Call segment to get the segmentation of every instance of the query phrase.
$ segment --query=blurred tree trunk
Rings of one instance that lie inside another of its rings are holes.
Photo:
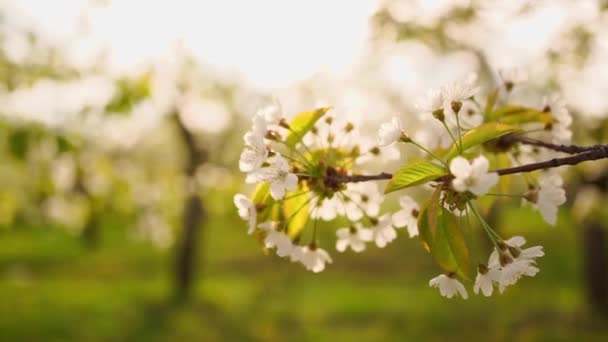
[[[605,315],[608,314],[608,263],[606,235],[601,225],[594,222],[586,225],[584,229],[583,247],[584,253],[584,268],[588,299],[593,309],[597,312]]]
[[[189,297],[192,290],[195,273],[197,266],[196,262],[201,238],[198,234],[202,233],[200,230],[204,222],[206,214],[201,196],[196,188],[192,186],[196,175],[196,169],[206,161],[206,155],[205,151],[198,147],[194,136],[185,126],[176,111],[172,116],[175,121],[183,144],[186,151],[186,163],[185,167],[186,179],[186,191],[187,197],[185,200],[182,219],[182,229],[180,237],[177,244],[177,249],[175,269],[175,276],[176,296],[178,300],[183,300]]]
[[[90,212],[84,227],[83,228],[81,236],[83,240],[89,247],[94,248],[99,245],[100,236],[100,232],[98,218],[99,213],[95,199],[86,187],[84,179],[85,175],[81,166],[77,164],[76,179],[74,186],[74,190],[86,198],[90,206]],[[79,164],[80,162],[77,155],[76,157]]]

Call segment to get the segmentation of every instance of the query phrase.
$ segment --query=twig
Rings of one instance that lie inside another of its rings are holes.
[[[565,153],[572,154],[577,154],[593,150],[603,145],[583,146],[573,145],[555,144],[549,143],[539,140],[518,135],[510,135],[505,137],[506,140],[512,142],[517,142],[528,145],[546,148],[552,150]]]
[[[574,148],[581,148],[583,152],[577,153],[571,156],[559,158],[554,158],[546,161],[528,164],[515,167],[500,169],[490,172],[495,172],[501,176],[522,173],[526,173],[539,170],[559,167],[566,165],[576,165],[583,162],[608,158],[608,144],[605,145],[596,145],[588,147],[583,147],[577,146]],[[389,173],[384,172],[376,175],[331,175],[332,181],[343,183],[352,183],[379,180],[388,180],[392,179],[393,175]],[[437,177],[434,181],[444,182],[453,179],[451,175]]]

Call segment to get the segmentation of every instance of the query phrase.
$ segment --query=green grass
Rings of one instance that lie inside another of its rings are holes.
[[[487,299],[473,295],[468,301],[443,299],[435,290],[428,287],[428,280],[439,272],[418,242],[403,236],[383,250],[373,248],[361,255],[332,253],[335,262],[322,274],[310,274],[297,265],[261,253],[255,241],[245,234],[243,224],[227,213],[215,214],[205,232],[199,268],[201,274],[193,298],[185,304],[178,305],[172,301],[172,252],[158,250],[146,243],[134,241],[120,227],[106,227],[99,248],[90,249],[77,238],[46,228],[14,228],[0,234],[0,341],[228,341],[258,340],[263,341],[387,341],[420,339],[426,341],[465,340],[533,341],[604,340],[608,337],[607,322],[591,314],[586,304],[581,277],[580,235],[565,216],[559,227],[547,228],[535,215],[525,211],[504,212],[500,231],[507,236],[523,232],[531,244],[544,244],[548,256],[540,260],[541,273],[533,279],[525,279],[502,295]]]

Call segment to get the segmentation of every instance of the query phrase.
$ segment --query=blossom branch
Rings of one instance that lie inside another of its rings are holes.
[[[576,154],[585,152],[590,151],[599,147],[603,145],[582,146],[574,145],[554,144],[531,138],[519,135],[512,134],[501,138],[501,142],[509,145],[515,143],[519,143],[533,146],[546,148],[554,151],[561,152],[569,154]]]
[[[576,165],[583,162],[608,158],[608,144],[603,145],[596,145],[587,147],[573,146],[573,149],[582,149],[583,152],[577,153],[571,156],[559,158],[554,158],[546,161],[534,163],[508,168],[500,169],[492,171],[501,176],[522,173],[526,173],[544,169],[554,168],[566,165]],[[391,173],[384,172],[374,175],[334,175],[326,176],[336,183],[352,183],[381,180],[390,180],[393,176]],[[452,178],[451,174],[434,179],[437,181],[446,181]],[[553,145],[556,146],[563,146],[570,149],[570,146],[564,145]],[[531,141],[536,142],[533,138]]]

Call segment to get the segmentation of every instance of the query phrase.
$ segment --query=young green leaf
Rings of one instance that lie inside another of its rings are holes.
[[[521,130],[516,126],[499,123],[485,123],[467,132],[461,137],[462,145],[462,150],[465,151],[473,147],[475,147],[487,142],[501,137],[507,134]],[[445,157],[449,160],[458,155],[459,151],[458,146],[454,144],[448,151]]]
[[[520,124],[533,122],[548,123],[554,122],[551,114],[534,109],[516,105],[506,105],[488,114],[488,119],[491,121],[497,121],[508,124]]]
[[[385,189],[385,193],[393,192],[402,189],[425,183],[432,180],[448,174],[448,171],[443,167],[428,161],[424,160],[422,161],[417,161],[407,165],[397,171],[392,178]]]
[[[419,220],[418,227],[421,239],[439,266],[446,272],[452,272],[463,278],[467,279],[471,279],[471,265],[468,247],[464,235],[457,218],[441,205],[439,199],[441,190],[437,189],[425,207],[424,207]]]
[[[326,114],[326,112],[331,108],[327,107],[323,107],[309,112],[303,112],[295,116],[289,124],[290,129],[286,139],[286,144],[289,148],[293,148],[303,139],[304,135],[312,129],[317,121]]]
[[[291,238],[295,238],[305,227],[310,217],[309,205],[310,197],[305,195],[297,195],[308,190],[304,185],[294,191],[286,194],[287,200],[284,201],[283,210],[284,217],[289,219],[288,222],[288,232]]]

